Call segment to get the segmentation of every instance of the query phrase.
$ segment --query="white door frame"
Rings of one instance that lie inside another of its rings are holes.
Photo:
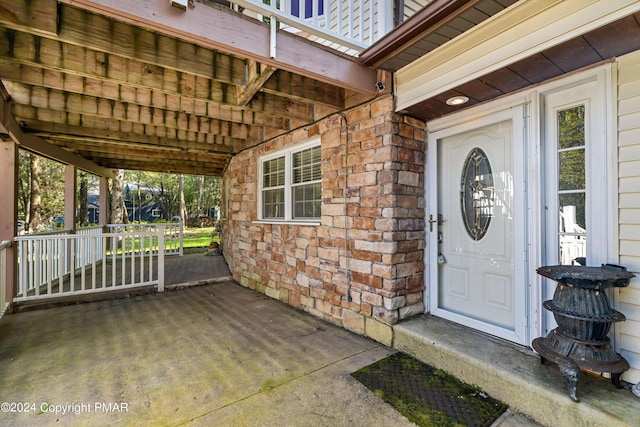
[[[617,263],[614,247],[617,234],[617,202],[615,182],[616,168],[613,145],[614,138],[612,118],[613,104],[611,100],[611,64],[589,72],[581,73],[572,78],[557,82],[562,84],[547,85],[541,88],[539,95],[540,103],[541,137],[542,141],[554,139],[553,132],[557,131],[552,123],[544,124],[545,119],[551,121],[553,111],[579,104],[585,104],[587,108],[585,136],[586,140],[586,177],[587,199],[586,213],[587,219],[587,265],[594,266],[609,262]],[[549,240],[545,241],[542,250],[542,263],[546,264],[557,263],[558,255],[557,240],[557,215],[551,214],[558,211],[557,202],[550,201],[548,206],[545,233]],[[557,160],[557,148],[550,142],[542,146],[542,154],[545,166],[549,168],[545,175],[556,174]],[[545,310],[541,314],[541,336],[545,335],[557,325],[552,314]],[[549,279],[542,279],[542,300],[551,299],[557,284]],[[556,192],[558,188],[550,188],[543,193]],[[543,196],[543,207],[547,202]]]
[[[428,224],[429,215],[437,215],[437,141],[447,136],[512,117],[514,121],[514,168],[520,172],[519,177],[525,184],[523,202],[518,204],[519,213],[515,227],[517,237],[515,274],[525,281],[526,287],[524,298],[524,324],[518,324],[512,341],[529,345],[534,338],[544,335],[546,314],[541,303],[550,296],[545,293],[541,276],[536,274],[535,269],[545,263],[545,232],[544,228],[545,210],[543,193],[544,189],[544,178],[541,166],[544,158],[543,141],[544,95],[598,80],[599,105],[606,124],[598,133],[604,141],[600,147],[610,147],[598,155],[605,157],[607,168],[601,184],[608,189],[608,198],[603,202],[607,207],[606,229],[601,232],[603,245],[599,245],[598,254],[591,262],[617,262],[615,247],[617,233],[616,164],[617,160],[613,146],[616,130],[614,121],[615,105],[612,98],[613,88],[612,64],[609,63],[532,88],[428,122],[427,126],[428,142],[425,187],[427,205],[425,223]],[[425,308],[437,316],[443,315],[437,307],[438,295],[437,232],[430,232],[427,225],[427,248],[425,252]],[[452,320],[473,327],[464,317]],[[513,110],[519,110],[523,113],[515,114]],[[517,130],[521,123],[520,135]],[[518,144],[518,140],[525,142]]]
[[[429,309],[433,314],[520,344],[527,344],[527,307],[525,267],[526,237],[526,202],[523,197],[514,197],[513,213],[514,229],[513,280],[518,291],[514,293],[514,303],[516,315],[514,329],[512,330],[466,317],[438,307],[438,269],[437,264],[438,230],[435,226],[432,231],[428,231],[428,265],[434,268],[429,268],[430,298]],[[458,124],[429,134],[428,143],[428,207],[427,214],[428,218],[438,218],[438,189],[437,174],[438,144],[441,139],[504,121],[512,121],[513,161],[513,176],[514,194],[526,189],[526,157],[524,151],[527,145],[524,133],[526,107],[521,104],[495,112],[474,120]]]

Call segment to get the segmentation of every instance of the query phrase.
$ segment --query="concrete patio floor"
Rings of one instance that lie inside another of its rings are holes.
[[[167,258],[165,274],[167,292],[155,293],[150,289],[109,296],[113,299],[61,306],[54,301],[16,314],[9,314],[0,320],[0,426],[67,425],[93,426],[97,425],[306,426],[405,426],[414,425],[349,375],[353,372],[397,351],[323,321],[235,283],[222,257],[194,254]],[[508,412],[493,427],[516,427],[537,425],[521,414]]]
[[[37,310],[7,315],[0,323],[0,364],[1,402],[13,403],[16,412],[0,411],[0,425],[214,425],[253,426],[257,425],[334,426],[410,425],[407,420],[350,376],[352,372],[390,354],[393,350],[307,315],[263,295],[228,281],[169,292]]]

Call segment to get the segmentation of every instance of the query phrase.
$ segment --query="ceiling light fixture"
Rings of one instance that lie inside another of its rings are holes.
[[[184,11],[186,11],[187,7],[187,0],[170,0],[170,4],[173,6],[178,8]]]
[[[450,98],[446,100],[446,104],[448,105],[455,106],[461,105],[467,103],[469,100],[469,98],[465,96],[456,96]]]

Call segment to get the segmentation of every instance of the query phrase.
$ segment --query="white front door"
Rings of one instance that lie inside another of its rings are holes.
[[[431,285],[431,313],[518,343],[525,344],[526,316],[525,304],[526,296],[523,252],[524,205],[523,128],[522,107],[516,107],[475,122],[457,126],[430,135],[429,152],[431,169],[435,170],[436,192],[430,197],[428,221]]]

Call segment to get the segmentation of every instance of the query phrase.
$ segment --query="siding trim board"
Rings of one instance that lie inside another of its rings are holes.
[[[637,230],[640,222],[640,169],[636,165],[640,159],[640,89],[640,50],[618,58],[616,66],[617,75],[616,88],[616,112],[618,126],[616,139],[618,149],[617,165],[618,179],[613,191],[617,196],[617,238],[615,239],[619,263],[635,273],[637,277],[633,279],[627,288],[618,289],[614,296],[616,307],[628,317],[620,326],[615,328],[616,348],[631,364],[631,369],[625,374],[624,379],[634,383],[640,382],[640,234]]]

